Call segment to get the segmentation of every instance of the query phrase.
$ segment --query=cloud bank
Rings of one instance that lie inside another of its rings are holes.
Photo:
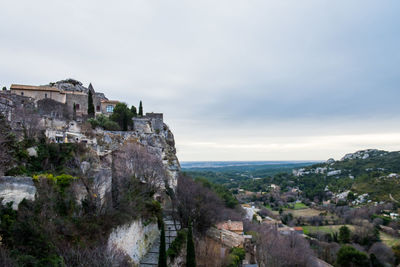
[[[396,0],[380,2],[369,0],[350,1],[248,1],[227,0],[215,1],[84,1],[25,0],[0,2],[0,84],[8,86],[12,83],[42,84],[70,77],[80,80],[86,84],[92,82],[96,90],[103,91],[111,99],[122,99],[131,105],[143,100],[146,111],[163,112],[176,137],[178,154],[181,160],[238,160],[325,159],[332,156],[339,157],[345,153],[364,148],[400,149],[399,105],[400,89],[400,20],[398,13],[400,3]]]

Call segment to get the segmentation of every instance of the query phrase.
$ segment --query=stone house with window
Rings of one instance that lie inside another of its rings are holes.
[[[120,102],[115,100],[111,100],[103,99],[102,101],[101,99],[100,112],[100,113],[105,115],[108,116],[112,114],[115,107]]]

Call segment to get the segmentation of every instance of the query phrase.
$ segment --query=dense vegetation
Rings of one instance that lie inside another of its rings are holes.
[[[17,210],[12,210],[12,202],[5,205],[0,205],[0,233],[1,237],[0,258],[0,265],[7,266],[110,266],[114,264],[122,264],[127,261],[125,254],[115,250],[111,255],[107,249],[107,239],[111,231],[115,227],[139,218],[146,223],[157,220],[161,213],[161,204],[153,199],[157,185],[149,182],[143,183],[138,177],[146,177],[153,178],[149,173],[162,177],[162,163],[156,160],[153,155],[140,145],[125,146],[120,154],[116,153],[115,157],[128,155],[140,162],[140,169],[135,169],[136,177],[120,167],[118,174],[118,185],[122,185],[115,194],[102,195],[92,172],[85,172],[80,168],[82,161],[95,161],[94,155],[82,144],[68,144],[48,143],[40,132],[33,136],[24,138],[21,142],[12,134],[7,125],[3,123],[0,127],[1,132],[0,138],[5,141],[0,143],[7,153],[0,156],[1,160],[8,163],[3,171],[10,175],[28,175],[32,177],[37,191],[34,201],[24,200],[20,203]],[[27,149],[35,146],[36,155],[29,156]],[[122,158],[116,158],[117,162],[122,162]]]
[[[137,110],[135,106],[131,106],[131,108],[128,108],[127,104],[123,103],[118,103],[115,107],[112,114],[108,117],[103,115],[96,116],[96,118],[92,118],[88,120],[92,126],[94,128],[98,127],[102,128],[106,130],[115,131],[120,131],[118,130],[126,131],[132,128],[133,124],[132,117],[143,116],[143,111],[142,102],[140,102],[139,114],[137,114]]]
[[[213,181],[228,188],[241,203],[246,203],[248,207],[254,206],[259,209],[254,215],[246,231],[256,237],[259,261],[274,265],[303,266],[307,265],[307,257],[303,255],[314,255],[335,266],[392,266],[400,261],[399,244],[400,219],[396,218],[399,206],[396,200],[400,198],[400,153],[373,150],[356,154],[340,161],[301,166],[301,170],[292,173],[291,169],[276,173],[268,173],[268,168],[260,166],[251,167],[245,166],[237,166],[233,168],[191,168],[188,172],[207,186],[207,181]],[[285,227],[302,226],[305,234],[312,238],[306,243],[300,241],[293,247],[293,237],[289,236],[287,240],[272,230],[268,223],[273,223],[285,231]],[[255,171],[263,171],[264,175],[254,176]],[[287,246],[291,246],[291,250],[287,251]]]
[[[295,187],[301,190],[307,198],[313,200],[316,198],[321,201],[327,199],[326,188],[328,187],[330,191],[336,193],[348,190],[358,194],[369,193],[372,200],[379,201],[391,200],[389,194],[395,199],[400,199],[400,180],[396,177],[387,177],[391,173],[400,173],[400,152],[372,151],[370,157],[363,159],[348,159],[328,164],[327,163],[309,164],[302,163],[290,164],[240,166],[213,168],[193,168],[185,169],[187,173],[196,178],[202,178],[218,184],[222,184],[226,187],[231,189],[236,193],[238,188],[254,192],[268,192],[270,184],[275,184],[280,186],[281,190],[286,191]],[[292,175],[292,169],[304,168],[305,175],[298,176]],[[328,176],[326,172],[330,170],[340,170],[341,174]],[[318,168],[326,168],[325,173],[316,173],[312,171]]]
[[[228,188],[234,188],[239,186],[243,188],[249,186],[249,191],[253,185],[248,181],[254,181],[255,186],[263,183],[253,179],[273,176],[276,174],[283,173],[287,174],[291,173],[294,168],[300,168],[313,164],[311,163],[297,163],[277,162],[272,164],[268,164],[236,166],[221,167],[191,168],[182,168],[189,175],[195,178],[205,178],[210,181],[217,184],[224,184]]]
[[[140,193],[140,184],[133,179],[130,187],[122,194],[124,195],[131,191],[135,191],[136,198],[132,202],[121,205],[117,208],[110,206],[106,208],[101,208],[96,198],[87,197],[80,205],[77,201],[73,185],[79,182],[78,178],[66,175],[55,176],[47,175],[37,177],[35,181],[38,192],[35,202],[25,200],[19,204],[18,212],[11,209],[11,203],[0,207],[0,231],[3,247],[16,266],[83,266],[83,262],[88,262],[92,266],[102,266],[110,264],[111,257],[105,249],[106,243],[106,238],[113,227],[138,217],[154,220],[160,211],[160,205],[152,200],[151,194],[146,196]]]

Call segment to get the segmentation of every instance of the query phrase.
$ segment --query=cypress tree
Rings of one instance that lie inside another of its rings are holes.
[[[195,249],[194,244],[192,230],[192,225],[191,220],[189,223],[187,239],[187,249],[186,262],[186,266],[189,267],[196,267]]]
[[[133,117],[137,117],[138,113],[137,115],[137,110],[135,106],[132,105],[131,108],[131,112],[133,116]]]
[[[74,102],[73,107],[73,120],[76,120],[76,114],[77,116],[76,111],[76,105]]]
[[[94,117],[95,111],[94,105],[93,103],[93,99],[92,92],[93,91],[89,90],[88,97],[88,112],[87,110],[89,117]]]
[[[342,243],[350,243],[350,237],[351,233],[349,228],[346,226],[342,226],[341,228],[340,226],[338,238],[341,244]]]
[[[139,107],[139,111],[138,115],[141,116],[143,116],[143,110],[142,101],[140,101]]]
[[[165,228],[164,223],[161,219],[161,231],[160,242],[159,255],[158,266],[161,267],[167,267],[166,247],[165,232]]]

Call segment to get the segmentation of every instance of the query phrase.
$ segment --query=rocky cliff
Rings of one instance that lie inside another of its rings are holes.
[[[175,190],[180,166],[176,153],[174,137],[168,126],[164,124],[161,130],[154,131],[150,129],[145,131],[138,129],[134,131],[105,131],[101,129],[85,129],[84,125],[79,123],[60,120],[58,124],[47,124],[46,133],[64,134],[70,140],[70,135],[79,139],[75,142],[80,142],[84,148],[81,154],[76,154],[74,160],[75,167],[73,175],[84,178],[75,180],[73,187],[75,199],[79,203],[91,194],[100,200],[102,206],[112,205],[122,186],[120,177],[137,177],[141,183],[156,191],[154,197],[161,196],[167,198],[166,190]],[[113,227],[108,238],[108,246],[110,250],[115,249],[129,256],[132,262],[137,264],[159,236],[159,232],[155,218],[148,220],[136,216],[132,221]],[[13,201],[13,208],[17,209],[20,202],[24,199],[33,200],[37,197],[38,191],[32,177],[0,177],[0,195],[3,204]],[[26,153],[31,157],[38,157],[38,152],[35,147],[35,153]],[[87,189],[89,185],[83,180],[90,181],[91,191]]]

